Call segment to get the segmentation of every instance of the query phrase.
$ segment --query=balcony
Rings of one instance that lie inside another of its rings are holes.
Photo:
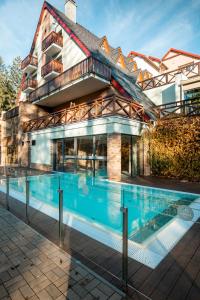
[[[63,37],[59,34],[53,31],[43,40],[42,45],[42,51],[46,54],[51,57],[57,54],[62,50],[63,44]]]
[[[27,81],[26,79],[22,85],[22,91],[27,94],[31,93],[31,92],[37,88],[37,80],[31,79],[27,79]]]
[[[42,67],[41,74],[42,77],[46,80],[50,80],[54,78],[60,74],[61,72],[62,74],[63,68],[63,64],[60,62],[56,60],[53,60],[51,61]]]
[[[36,102],[41,105],[48,107],[54,107],[61,104],[71,100],[76,99],[102,89],[110,85],[111,75],[111,69],[106,65],[100,61],[92,57],[89,57],[76,65],[67,70],[52,80],[39,87],[29,95],[29,102]],[[43,75],[45,70],[46,73],[46,66],[43,70]]]
[[[145,120],[145,115],[144,108],[140,105],[126,98],[120,96],[112,95],[108,97],[91,100],[84,103],[73,106],[58,112],[53,113],[34,119],[28,121],[23,123],[23,132],[30,132],[35,130],[39,130],[51,127],[54,127],[73,123],[83,121],[90,120],[103,117],[114,116],[120,116],[126,118],[140,120]]]
[[[21,66],[21,68],[23,72],[29,74],[37,70],[38,65],[38,61],[37,57],[31,56],[33,55],[29,55],[22,61]]]
[[[154,88],[155,88],[169,84],[171,84],[175,82],[176,80],[176,76],[177,74],[181,74],[185,75],[188,79],[198,77],[196,76],[200,76],[200,62],[195,62],[197,63],[192,63],[184,67],[181,67],[177,69],[160,75],[147,79],[138,82],[138,84],[142,89],[143,90],[148,90]]]

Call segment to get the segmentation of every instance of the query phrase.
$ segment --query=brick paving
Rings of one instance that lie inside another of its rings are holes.
[[[0,207],[0,300],[63,300],[67,299],[72,300],[80,299],[91,300],[102,300],[106,299],[115,300],[126,299],[122,293],[95,273],[91,271],[47,239],[38,233],[9,212]]]

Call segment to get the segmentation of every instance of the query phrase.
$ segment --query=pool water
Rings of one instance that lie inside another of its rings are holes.
[[[95,178],[82,174],[61,173],[53,175],[46,175],[29,177],[30,185],[30,203],[36,199],[55,208],[58,208],[58,189],[63,189],[64,211],[82,218],[91,223],[102,227],[118,234],[122,234],[122,213],[120,208],[123,206],[128,208],[128,227],[129,239],[141,244],[154,233],[171,220],[177,215],[177,210],[180,205],[187,206],[200,197],[200,195],[191,194],[168,190],[153,188],[130,184],[123,184],[115,183],[99,178]],[[10,190],[16,191],[25,194],[25,178],[10,180]]]

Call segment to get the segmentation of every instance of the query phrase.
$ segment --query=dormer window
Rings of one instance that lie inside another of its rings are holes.
[[[108,41],[106,37],[106,35],[102,40],[100,47],[102,50],[108,54],[110,54],[110,47],[108,43]]]

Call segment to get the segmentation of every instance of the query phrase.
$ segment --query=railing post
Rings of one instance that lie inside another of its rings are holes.
[[[9,181],[9,175],[6,175],[6,206],[7,210],[10,210],[9,201],[9,183],[10,179]]]
[[[30,200],[30,182],[26,176],[26,182],[25,180],[26,184],[26,218],[27,224],[30,224],[29,216],[28,212]]]
[[[64,244],[63,228],[63,190],[60,189],[60,187],[58,191],[59,195],[59,245],[62,249]]]
[[[122,216],[122,287],[124,292],[127,292],[128,284],[128,208],[122,207],[121,206]]]

